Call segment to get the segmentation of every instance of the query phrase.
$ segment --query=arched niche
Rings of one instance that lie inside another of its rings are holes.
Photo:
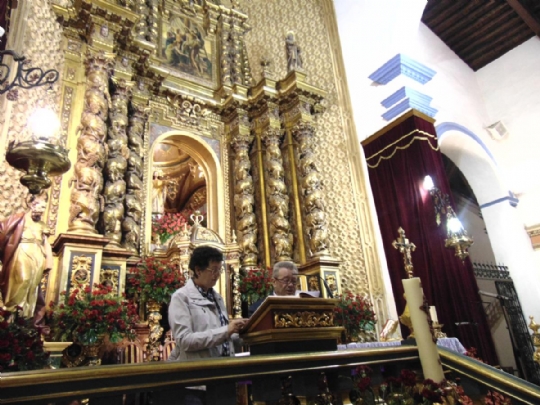
[[[191,156],[195,162],[199,165],[206,180],[207,194],[206,204],[207,206],[207,227],[215,232],[225,241],[225,210],[223,177],[222,168],[218,157],[212,148],[203,140],[199,137],[186,131],[170,131],[162,134],[154,140],[149,150],[146,169],[146,192],[145,221],[145,244],[146,250],[148,253],[151,240],[152,210],[152,180],[154,168],[154,154],[156,146],[165,142],[176,146],[187,154]]]
[[[507,185],[505,177],[488,147],[483,143],[479,136],[468,129],[458,124],[445,122],[436,127],[437,134],[442,152],[459,168],[469,183],[478,201],[497,263],[508,267],[519,297],[525,318],[540,312],[540,306],[538,299],[540,292],[540,273],[531,271],[531,263],[534,263],[534,252],[522,220],[516,209],[518,201]]]

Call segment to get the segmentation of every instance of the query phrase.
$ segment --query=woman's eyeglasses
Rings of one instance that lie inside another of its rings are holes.
[[[210,268],[204,269],[210,271],[213,275],[222,274],[224,270],[224,267],[222,266],[219,268]]]

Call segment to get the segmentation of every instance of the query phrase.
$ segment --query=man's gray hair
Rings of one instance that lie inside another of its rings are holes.
[[[281,268],[285,268],[293,271],[293,274],[297,275],[298,273],[298,268],[295,263],[294,263],[290,261],[281,261],[276,263],[275,263],[273,267],[273,277],[276,278],[278,277],[279,269]]]

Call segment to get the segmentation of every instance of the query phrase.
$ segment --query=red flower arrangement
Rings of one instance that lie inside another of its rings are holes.
[[[69,296],[65,291],[61,293],[63,300],[59,305],[50,304],[49,316],[53,338],[62,341],[76,341],[84,345],[98,342],[103,336],[108,335],[111,342],[116,343],[126,337],[132,340],[136,337],[133,328],[137,320],[136,309],[133,304],[113,293],[111,287],[95,284],[93,289],[87,286],[84,290],[74,289]]]
[[[256,302],[256,301],[269,295],[272,290],[272,284],[273,276],[271,268],[250,268],[241,278],[239,282],[239,290],[242,296],[242,299],[251,303]]]
[[[365,332],[374,331],[376,322],[376,316],[371,303],[367,297],[352,294],[350,291],[337,297],[339,301],[335,309],[335,323],[340,326],[344,327],[347,335],[351,337],[356,336],[361,332]]]
[[[8,372],[41,369],[45,367],[48,363],[49,353],[44,351],[40,328],[35,327],[32,318],[24,318],[22,315],[22,307],[17,307],[14,313],[6,310],[0,310],[0,372]]]
[[[158,236],[161,244],[165,243],[168,240],[175,235],[179,233],[185,228],[189,228],[188,221],[187,217],[182,213],[165,213],[165,214],[157,216],[157,218],[152,221],[152,234]]]
[[[159,303],[169,304],[171,296],[174,292],[185,284],[185,278],[177,264],[165,259],[161,259],[151,256],[143,259],[137,265],[129,270],[130,275],[127,279],[127,292],[132,295],[137,294],[140,300],[146,302],[153,300]]]

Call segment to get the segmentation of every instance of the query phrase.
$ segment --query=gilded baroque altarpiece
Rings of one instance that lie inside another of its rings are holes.
[[[61,83],[52,99],[61,118],[62,136],[69,150],[73,169],[53,183],[47,219],[58,258],[47,295],[52,298],[67,286],[71,258],[93,265],[87,269],[98,272],[84,279],[125,277],[126,268],[142,254],[152,254],[153,242],[151,234],[153,178],[156,172],[154,153],[157,144],[174,145],[196,163],[189,166],[205,180],[205,201],[210,239],[225,247],[226,256],[237,264],[230,272],[259,265],[270,265],[279,260],[293,259],[306,274],[319,274],[340,288],[369,295],[380,319],[388,319],[388,303],[375,244],[375,235],[351,112],[332,0],[227,1],[149,0],[52,0],[25,1],[17,13],[24,14],[28,25],[22,30],[24,54],[38,65],[56,67],[61,73]],[[2,143],[28,135],[25,126],[29,110],[44,94],[35,91],[21,93],[3,118]],[[4,161],[0,164],[1,216],[23,209],[23,188],[18,184],[17,175]],[[294,53],[302,56],[291,65],[291,52],[284,39],[292,31]],[[185,249],[176,253],[184,257]]]

